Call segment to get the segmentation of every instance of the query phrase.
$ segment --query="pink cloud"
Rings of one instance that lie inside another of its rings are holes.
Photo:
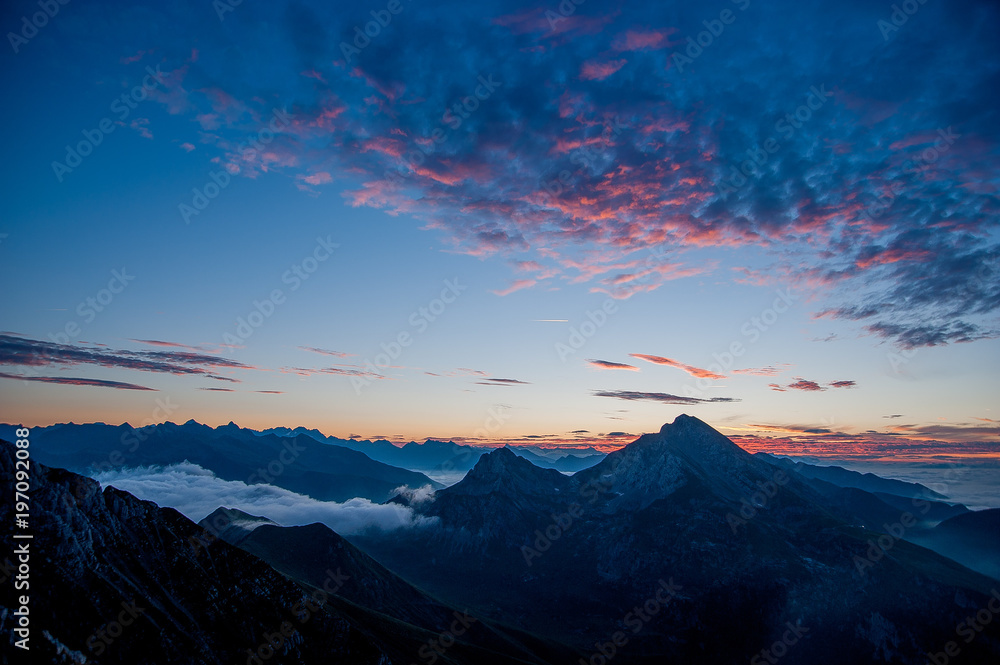
[[[672,359],[659,356],[652,355],[631,353],[630,356],[642,359],[652,363],[670,366],[680,369],[698,378],[705,378],[715,380],[727,378],[725,376],[708,370],[684,364]]]
[[[499,296],[505,296],[520,290],[534,286],[537,282],[537,280],[531,279],[521,279],[519,280],[515,280],[511,285],[504,289],[500,290],[494,290],[493,293]]]
[[[584,62],[581,68],[580,78],[583,80],[603,80],[609,77],[621,69],[627,62],[623,59],[618,60],[604,61],[599,61],[593,60]]]
[[[662,49],[671,46],[668,36],[677,32],[677,28],[669,28],[661,30],[629,30],[616,36],[612,43],[612,48],[619,51],[634,51]]]

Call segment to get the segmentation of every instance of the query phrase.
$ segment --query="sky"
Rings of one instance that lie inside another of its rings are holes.
[[[751,449],[824,458],[895,460],[999,459],[1000,206],[1000,8],[994,2],[666,2],[282,2],[192,2],[8,2],[0,12],[3,31],[3,214],[0,220],[0,420],[19,423],[196,421],[256,428],[304,425],[341,437],[491,441],[612,449],[689,412]]]

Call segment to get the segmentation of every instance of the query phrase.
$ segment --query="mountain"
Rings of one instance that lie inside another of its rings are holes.
[[[909,498],[883,493],[873,493],[853,487],[841,487],[816,479],[803,478],[803,481],[826,498],[826,506],[840,515],[852,524],[863,526],[870,529],[879,529],[883,524],[898,521],[903,513],[910,513],[916,521],[915,528],[923,529],[930,528],[942,521],[951,517],[970,512],[964,505],[916,498]]]
[[[333,570],[354,582],[343,585],[338,595],[353,603],[416,626],[437,632],[454,621],[456,616],[466,616],[464,611],[444,604],[409,584],[376,562],[325,525],[319,523],[295,527],[280,527],[264,517],[252,516],[235,509],[220,508],[199,522],[199,526],[261,559],[292,579],[318,588]],[[462,637],[465,642],[527,662],[545,661],[551,658],[557,662],[572,660],[574,653],[567,648],[497,624],[473,618]]]
[[[273,434],[260,436],[232,423],[215,429],[189,420],[181,426],[170,422],[137,429],[127,424],[117,426],[102,424],[73,425],[68,424],[32,429],[33,457],[48,465],[62,467],[81,473],[150,465],[164,466],[189,461],[212,471],[220,478],[252,484],[266,482],[319,500],[340,501],[361,497],[378,502],[387,500],[399,486],[442,487],[423,474],[377,462],[359,452],[325,444],[305,434],[284,437]],[[12,436],[9,425],[0,426],[0,436]]]
[[[101,489],[96,481],[59,469],[52,469],[30,460],[30,541],[13,540],[14,504],[5,500],[0,507],[0,536],[6,543],[29,544],[28,609],[30,662],[138,664],[156,663],[222,664],[253,662],[256,657],[275,663],[337,663],[382,665],[410,663],[427,643],[440,637],[440,632],[421,629],[359,607],[335,593],[353,582],[338,572],[316,588],[297,584],[254,556],[220,540],[209,541],[205,531],[172,509],[163,509],[114,488]],[[526,662],[459,642],[441,660],[447,663],[495,663]],[[20,653],[12,644],[20,637],[11,630],[14,612],[22,612],[12,595],[5,594],[0,613],[9,641],[3,655]],[[0,441],[0,475],[4,487],[14,487],[15,474],[14,446]]]
[[[491,449],[429,439],[422,443],[410,442],[400,447],[384,440],[375,441],[347,439],[326,436],[316,430],[309,430],[300,427],[295,429],[283,428],[272,428],[261,433],[272,433],[278,436],[288,436],[307,435],[318,441],[364,453],[372,459],[395,466],[417,471],[450,473],[467,471],[474,467],[481,456],[487,454]],[[604,454],[591,448],[587,454],[544,455],[532,447],[510,447],[518,455],[524,457],[537,466],[556,469],[565,472],[575,472],[593,465],[604,458]]]
[[[593,466],[606,456],[602,453],[580,456],[567,454],[560,456],[548,456],[537,454],[526,448],[518,446],[519,447],[508,447],[517,455],[523,457],[541,468],[549,468],[564,472],[575,472]]]
[[[851,487],[874,493],[884,493],[902,497],[933,500],[942,500],[948,498],[920,484],[880,477],[871,473],[862,473],[835,466],[820,466],[797,461],[760,452],[755,454],[769,463],[795,471],[805,478],[821,480],[840,487]]]
[[[657,433],[644,435],[590,468],[568,477],[540,468],[502,448],[483,457],[465,479],[412,507],[420,514],[438,517],[440,527],[388,536],[370,532],[350,539],[381,563],[447,603],[465,606],[605,657],[614,632],[627,628],[627,644],[615,646],[615,665],[673,662],[745,663],[796,631],[805,632],[782,657],[782,663],[925,663],[927,651],[942,649],[968,615],[986,606],[995,582],[927,549],[899,539],[899,524],[886,523],[888,533],[860,527],[799,476],[744,451],[696,417],[680,416]],[[1000,655],[996,624],[979,639],[960,648],[968,662],[986,662]]]
[[[1000,580],[1000,509],[987,509],[958,515],[942,522],[930,530],[914,534],[910,539],[914,542],[929,548],[961,563],[971,569]]]

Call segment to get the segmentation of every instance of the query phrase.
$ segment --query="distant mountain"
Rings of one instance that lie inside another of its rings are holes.
[[[361,497],[377,502],[386,501],[400,485],[442,487],[424,474],[374,461],[362,453],[322,443],[311,436],[299,433],[293,436],[261,435],[232,424],[215,428],[189,421],[181,425],[167,423],[136,429],[127,424],[117,426],[102,424],[68,424],[32,429],[33,456],[47,465],[66,468],[82,474],[128,467],[177,464],[186,460],[210,470],[225,480],[272,484],[319,500],[340,501]],[[13,437],[11,426],[3,425],[0,429],[0,437]]]
[[[911,540],[945,555],[961,563],[971,569],[1000,580],[1000,509],[987,509],[958,515],[942,522],[931,530],[913,535]]]
[[[481,456],[489,453],[491,449],[429,439],[422,443],[410,442],[400,447],[384,440],[377,441],[346,439],[326,436],[316,430],[309,430],[300,427],[295,429],[283,428],[271,428],[260,433],[281,436],[307,435],[318,441],[364,453],[374,460],[399,467],[424,472],[466,472],[475,466]],[[531,446],[510,446],[511,450],[538,466],[570,473],[592,466],[604,458],[604,454],[591,448],[592,454],[581,454],[577,451],[573,454],[539,454],[538,449]]]
[[[772,464],[794,470],[805,478],[822,480],[840,487],[852,487],[875,493],[879,492],[902,497],[935,500],[943,500],[948,498],[920,484],[880,477],[871,473],[862,473],[835,466],[820,466],[797,461],[760,452],[755,454]]]
[[[967,506],[925,499],[904,497],[883,493],[873,493],[853,487],[841,487],[821,480],[804,478],[804,482],[815,489],[826,498],[826,505],[853,524],[863,526],[870,529],[879,529],[886,523],[898,522],[902,514],[909,513],[916,521],[915,527],[923,529],[932,527],[944,520],[954,516],[970,512]]]
[[[334,570],[312,584],[297,584],[256,557],[209,534],[173,509],[163,509],[110,486],[102,491],[97,482],[61,469],[52,469],[31,460],[30,541],[13,540],[14,503],[0,502],[0,538],[7,543],[26,543],[30,553],[29,656],[24,662],[70,664],[92,663],[134,665],[159,664],[224,665],[265,662],[283,664],[409,665],[438,644],[456,620],[453,616],[423,629],[355,604],[345,598],[350,585],[382,584],[383,578],[366,569]],[[519,658],[516,646],[497,651],[469,644],[460,636],[437,662],[458,665],[558,662],[531,657]],[[0,623],[4,624],[3,662],[16,652],[13,613],[21,611],[11,592],[0,601]],[[14,487],[15,462],[13,445],[0,441],[0,478],[4,487]]]
[[[938,650],[955,637],[955,626],[987,603],[993,581],[946,558],[887,533],[859,526],[800,476],[746,452],[697,418],[680,416],[657,433],[644,435],[594,466],[569,477],[538,467],[502,448],[484,456],[466,478],[412,508],[421,514],[440,518],[440,528],[388,535],[373,533],[352,537],[352,542],[407,579],[452,604],[456,603],[597,653],[614,632],[635,621],[626,645],[616,651],[615,665],[673,662],[747,663],[797,626],[808,626],[808,634],[784,651],[781,663],[925,663],[927,651]],[[996,630],[961,648],[970,662],[987,662],[1000,656]],[[636,622],[635,608],[647,601],[657,608],[656,617]],[[667,603],[654,600],[656,590],[681,587]]]
[[[575,472],[592,466],[604,459],[605,455],[601,453],[590,455],[573,455],[567,454],[560,456],[537,455],[527,448],[518,446],[508,446],[514,453],[530,461],[535,465],[544,468],[549,468],[564,472]]]

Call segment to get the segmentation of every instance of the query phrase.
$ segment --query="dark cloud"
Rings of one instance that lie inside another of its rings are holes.
[[[640,400],[657,401],[665,404],[688,405],[693,405],[707,403],[728,403],[741,401],[739,399],[722,397],[718,397],[706,399],[673,395],[666,393],[617,390],[609,391],[593,391],[593,396],[609,397],[631,401]]]
[[[599,369],[618,370],[623,370],[640,371],[637,367],[627,364],[603,360],[591,359],[587,359],[587,363]]]
[[[778,384],[769,384],[770,388],[775,391],[783,392],[789,389],[805,391],[822,391],[826,389],[817,382],[796,377],[795,381],[785,386],[782,386]]]
[[[761,430],[780,432],[788,432],[808,434],[832,434],[833,430],[821,427],[808,425],[778,425],[752,424],[751,427]]]
[[[213,374],[218,369],[257,369],[243,363],[220,356],[186,351],[129,351],[60,344],[0,333],[0,365],[37,367],[48,366],[69,366],[88,365],[176,375],[201,375],[211,379],[234,382],[238,380]]]
[[[0,372],[0,378],[29,381],[51,383],[66,385],[101,387],[125,390],[155,391],[155,389],[142,386],[135,384],[116,381],[84,378],[43,376],[18,375],[2,372]]]
[[[839,381],[834,381],[829,384],[830,387],[839,388],[852,388],[857,386],[856,382],[852,380],[837,380]]]
[[[479,385],[498,385],[503,386],[524,385],[528,385],[529,382],[514,379],[504,378],[489,378],[484,381],[475,382]]]

